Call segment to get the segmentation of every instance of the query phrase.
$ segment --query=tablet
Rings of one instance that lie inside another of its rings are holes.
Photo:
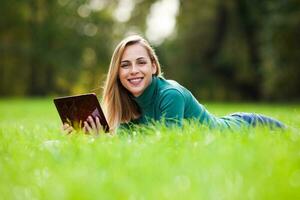
[[[56,107],[61,119],[63,123],[67,123],[74,127],[75,129],[79,129],[83,127],[83,122],[87,120],[88,116],[97,117],[99,118],[104,131],[107,132],[109,131],[109,126],[105,117],[102,110],[96,95],[95,93],[87,93],[89,94],[84,94],[73,96],[69,96],[56,98],[54,99],[54,103]]]

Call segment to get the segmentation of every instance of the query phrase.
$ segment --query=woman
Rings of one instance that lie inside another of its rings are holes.
[[[166,80],[162,77],[160,64],[154,51],[146,40],[140,36],[134,35],[126,38],[119,43],[114,52],[111,61],[104,88],[102,105],[112,132],[122,124],[126,124],[130,123],[137,124],[145,124],[154,121],[162,121],[168,126],[173,125],[177,125],[181,126],[183,119],[197,119],[201,124],[205,124],[211,127],[223,127],[228,128],[244,126],[255,126],[258,124],[266,125],[272,127],[278,127],[283,128],[284,126],[281,122],[266,116],[250,113],[236,113],[220,118],[216,117],[208,112],[203,105],[200,104],[188,90],[176,82],[170,80]],[[102,129],[98,119],[94,119],[90,116],[84,123],[84,130],[87,132],[97,132]],[[74,129],[66,124],[62,128],[69,133]]]

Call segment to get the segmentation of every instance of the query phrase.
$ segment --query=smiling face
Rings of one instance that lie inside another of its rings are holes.
[[[152,80],[152,75],[156,73],[156,67],[150,58],[148,53],[145,47],[138,43],[136,43],[126,47],[122,56],[120,65],[119,70],[119,78],[121,83],[130,93],[136,97],[140,96],[147,87],[148,87]]]

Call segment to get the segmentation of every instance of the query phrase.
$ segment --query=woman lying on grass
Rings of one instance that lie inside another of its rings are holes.
[[[174,125],[182,125],[183,119],[197,119],[199,123],[208,125],[210,127],[232,128],[234,127],[263,125],[273,127],[283,128],[285,126],[279,121],[263,115],[251,113],[236,113],[226,116],[218,118],[208,112],[204,106],[198,102],[191,92],[176,82],[171,80],[167,80],[162,77],[160,64],[154,50],[144,38],[136,36],[130,36],[121,41],[116,48],[113,54],[104,88],[102,105],[109,125],[112,132],[121,126],[125,126],[131,124],[145,124],[155,121],[163,121],[167,126]],[[89,117],[84,123],[84,131],[94,133],[102,130],[99,120]],[[74,129],[66,123],[63,127],[69,134]]]

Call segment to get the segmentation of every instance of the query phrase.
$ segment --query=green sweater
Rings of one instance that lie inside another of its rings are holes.
[[[232,127],[236,127],[247,124],[244,121],[238,118],[231,116],[227,116],[219,118],[209,113],[204,106],[199,103],[189,90],[188,90],[176,82],[171,80],[166,80],[163,78],[154,76],[151,83],[139,97],[134,97],[141,110],[141,116],[139,119],[131,121],[135,124],[146,124],[152,121],[164,121],[168,125],[176,124],[180,126],[182,125],[183,119],[194,119],[199,120],[200,123],[208,125],[210,127],[225,127],[227,128]]]

